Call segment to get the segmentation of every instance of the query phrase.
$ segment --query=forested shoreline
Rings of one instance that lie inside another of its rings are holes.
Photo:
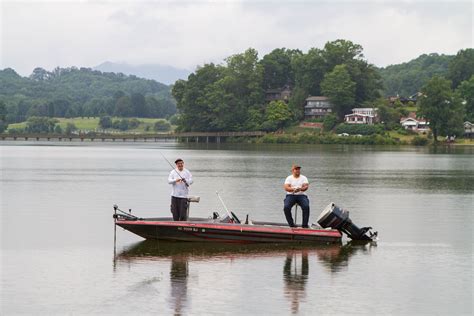
[[[97,128],[124,130],[138,127],[136,118],[166,119],[155,126],[140,123],[143,129],[155,130],[170,129],[169,121],[180,131],[216,132],[221,131],[283,131],[303,120],[305,99],[309,96],[327,96],[332,103],[333,113],[324,119],[324,132],[342,130],[340,124],[353,107],[378,107],[382,123],[377,129],[380,135],[399,127],[400,118],[414,110],[431,121],[435,139],[440,135],[459,135],[461,131],[460,121],[474,119],[474,49],[460,50],[456,56],[425,54],[406,63],[378,68],[365,59],[362,46],[347,40],[340,39],[326,43],[323,48],[310,48],[306,53],[298,49],[277,48],[260,58],[258,52],[250,47],[244,52],[227,57],[221,65],[212,63],[201,65],[185,80],[178,80],[171,87],[154,81],[122,74],[105,73],[87,68],[57,68],[51,71],[36,67],[29,77],[22,77],[9,68],[0,71],[0,132],[4,131],[8,125],[21,122],[41,123],[53,131],[58,118],[101,118]],[[387,96],[408,96],[413,94],[424,96],[416,103],[406,105],[388,102]],[[267,100],[266,93],[286,87],[292,91],[287,100]]]

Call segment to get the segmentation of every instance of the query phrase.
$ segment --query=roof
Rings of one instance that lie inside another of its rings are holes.
[[[426,124],[427,122],[426,120],[422,118],[418,119],[410,117],[401,118],[400,123],[402,124],[408,122],[415,122],[423,124]]]
[[[363,111],[361,110],[368,111],[373,111],[378,109],[376,108],[355,108],[351,109],[354,111],[355,110],[359,110]]]
[[[329,101],[328,97],[324,96],[308,96],[310,97],[306,98],[306,101]]]
[[[361,117],[370,117],[374,118],[374,116],[373,115],[369,115],[356,113],[351,113],[353,114],[348,114],[344,116],[347,117],[357,116]]]

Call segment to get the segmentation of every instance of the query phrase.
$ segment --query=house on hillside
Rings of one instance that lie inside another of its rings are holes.
[[[412,103],[416,104],[418,96],[420,95],[420,93],[416,93],[416,94],[406,97],[402,97],[398,95],[396,96],[391,96],[387,97],[387,98],[390,103],[390,105],[393,105],[396,101],[400,101],[403,105],[407,106],[409,102],[414,102]]]
[[[352,114],[345,115],[344,121],[348,124],[366,124],[371,125],[377,122],[378,122],[377,109],[378,108],[353,108],[352,110]]]
[[[269,89],[265,91],[265,100],[267,103],[272,101],[276,101],[280,100],[285,102],[288,103],[291,96],[291,89],[289,85],[285,85],[284,87],[275,89]]]
[[[309,96],[306,100],[304,110],[304,119],[311,119],[324,118],[328,114],[332,114],[332,105],[327,97],[323,96]]]
[[[408,117],[401,118],[400,123],[406,130],[410,130],[418,132],[425,132],[429,130],[429,123],[426,119],[422,118],[418,118],[416,117],[416,113],[412,112],[411,111]]]
[[[468,121],[467,121],[465,122],[464,123],[464,137],[469,138],[474,138],[474,124]]]

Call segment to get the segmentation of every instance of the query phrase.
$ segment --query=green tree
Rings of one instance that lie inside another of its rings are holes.
[[[453,58],[449,64],[448,78],[452,81],[453,88],[456,88],[462,82],[471,78],[474,74],[474,48],[469,48],[465,49],[459,51],[455,57]]]
[[[290,122],[292,118],[292,114],[289,109],[287,104],[282,101],[273,101],[268,104],[265,113],[265,120],[264,125],[275,129],[283,128]]]
[[[465,106],[465,114],[464,120],[473,122],[474,120],[474,74],[469,80],[465,81],[462,82],[458,87],[457,92],[461,98]]]
[[[292,88],[295,83],[295,77],[292,65],[292,60],[297,56],[301,56],[302,52],[299,50],[292,50],[284,48],[277,48],[270,53],[264,56],[260,62],[263,69],[263,84],[265,89],[279,88],[289,84]]]
[[[321,94],[321,90],[320,85],[327,70],[327,66],[321,50],[316,48],[311,48],[306,54],[296,55],[292,62],[292,67],[294,71],[296,88],[300,89],[304,92],[305,98],[309,95],[314,95],[316,96]]]
[[[462,119],[464,115],[462,104],[459,98],[454,95],[451,89],[451,81],[445,79],[441,77],[435,76],[422,88],[422,96],[419,101],[419,109],[418,114],[429,120],[435,142],[438,142],[438,136],[443,133],[446,135],[459,133],[459,130],[462,125]]]
[[[54,128],[55,126],[59,121],[55,119],[53,119],[46,117],[36,117],[32,116],[27,120],[26,127],[26,131],[29,133],[50,133],[54,132]]]
[[[340,120],[344,119],[344,115],[350,113],[352,108],[354,107],[355,95],[355,83],[351,79],[345,65],[337,65],[332,72],[328,73],[321,84],[321,88],[324,95],[328,97],[332,104],[335,112]]]
[[[326,43],[322,52],[322,56],[324,59],[328,70],[332,70],[335,66],[343,64],[348,64],[355,59],[359,59],[360,60],[364,57],[362,53],[363,49],[361,45],[352,42],[347,40],[340,39],[333,41]]]
[[[65,130],[65,134],[70,135],[75,131],[77,130],[77,126],[76,128],[75,124],[71,123],[67,123],[66,126]]]
[[[112,127],[112,120],[110,116],[101,116],[99,120],[99,127],[104,128],[102,129],[107,129]]]
[[[139,117],[146,117],[148,116],[146,102],[145,97],[140,93],[132,93],[131,97],[132,115]]]
[[[115,106],[114,115],[120,117],[129,117],[133,114],[133,110],[130,98],[127,96],[123,96],[118,99]]]
[[[2,101],[0,101],[0,133],[3,133],[8,127],[8,125],[6,121],[7,113],[7,109],[5,103]]]
[[[158,132],[168,131],[171,129],[171,125],[167,120],[163,119],[158,119],[155,123],[153,129]]]
[[[335,115],[331,114],[324,116],[323,126],[325,131],[330,131],[334,128],[337,123],[337,118]]]

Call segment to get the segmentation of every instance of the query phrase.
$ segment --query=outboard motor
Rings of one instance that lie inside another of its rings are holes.
[[[331,203],[325,208],[318,218],[317,221],[320,226],[324,228],[331,228],[336,229],[343,232],[348,235],[348,237],[354,240],[359,240],[370,241],[374,240],[377,236],[377,232],[373,233],[369,231],[373,228],[371,227],[365,227],[359,228],[353,223],[349,217],[349,211],[348,211],[337,206],[333,203]]]

